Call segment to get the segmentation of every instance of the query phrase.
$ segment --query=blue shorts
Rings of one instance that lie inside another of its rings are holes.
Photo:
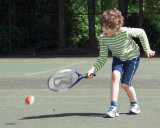
[[[122,61],[118,58],[117,57],[113,57],[112,68],[112,73],[114,70],[118,70],[121,74],[122,75],[121,82],[122,83],[126,84],[131,86],[132,85],[131,82],[134,75],[138,67],[140,58],[139,57],[131,59],[132,60]]]

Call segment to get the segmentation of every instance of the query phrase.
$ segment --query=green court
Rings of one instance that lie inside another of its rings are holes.
[[[159,69],[160,62],[160,58],[153,58],[149,59],[145,58],[141,58],[139,67],[134,77],[133,82],[141,108],[141,113],[138,115],[128,115],[129,108],[130,106],[128,98],[123,89],[120,89],[118,103],[120,116],[112,119],[108,118],[103,118],[103,116],[107,111],[110,104],[110,94],[109,89],[110,85],[111,69],[112,58],[109,58],[104,67],[98,72],[96,77],[92,79],[80,81],[77,85],[68,91],[57,93],[48,89],[47,82],[48,77],[53,73],[61,69],[67,69],[65,68],[73,69],[83,74],[88,71],[92,64],[96,61],[96,57],[89,57],[91,58],[83,57],[80,58],[72,57],[66,58],[0,58],[0,63],[0,128],[48,128],[118,128],[159,128],[160,112],[160,67]],[[33,105],[29,106],[25,105],[24,100],[29,93],[35,96],[35,101]]]

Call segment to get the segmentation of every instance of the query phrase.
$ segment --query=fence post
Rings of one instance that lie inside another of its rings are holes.
[[[101,14],[103,14],[103,0],[101,0]]]
[[[9,50],[10,56],[12,53],[12,25],[11,14],[12,16],[11,11],[11,0],[8,0],[8,11],[9,25]]]

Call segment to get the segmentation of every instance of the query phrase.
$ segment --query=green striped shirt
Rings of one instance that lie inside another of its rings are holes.
[[[104,33],[101,34],[100,39],[100,49],[99,56],[97,60],[93,66],[93,67],[95,70],[95,72],[98,72],[103,66],[106,63],[108,55],[108,51],[109,49],[112,53],[112,55],[118,58],[122,61],[130,60],[131,59],[139,56],[140,54],[139,46],[136,43],[132,38],[132,37],[139,38],[144,50],[145,51],[150,49],[149,43],[145,32],[143,29],[137,28],[133,28],[121,27],[116,34],[116,35],[109,37],[105,36]]]

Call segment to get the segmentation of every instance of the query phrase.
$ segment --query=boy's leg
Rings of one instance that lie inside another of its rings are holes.
[[[119,84],[121,76],[120,72],[116,70],[114,72],[113,70],[111,82],[110,93],[110,100],[113,101],[117,102],[119,90]]]
[[[122,83],[122,86],[125,91],[127,94],[130,100],[130,102],[134,102],[137,101],[136,93],[134,87],[126,84]]]
[[[123,67],[124,71],[122,78],[122,81],[121,81],[123,89],[125,90],[131,102],[133,102],[137,100],[136,95],[136,94],[135,90],[131,84],[132,79],[138,67],[139,63],[139,57],[135,58],[134,58],[125,62]]]
[[[125,91],[127,94],[130,100],[130,104],[131,106],[129,112],[131,114],[136,114],[140,113],[140,108],[136,97],[136,93],[134,88],[132,87],[134,86],[130,86],[122,83],[122,86]]]
[[[131,109],[130,109],[129,113],[137,114],[140,113],[140,107],[139,107],[137,99],[135,90],[133,86],[131,84],[132,79],[136,71],[139,64],[139,57],[132,59],[127,61],[126,63],[125,61],[124,67],[124,71],[121,83],[122,83],[122,86],[125,91],[127,94],[130,100],[131,105]]]
[[[117,102],[119,90],[119,84],[121,77],[122,72],[123,74],[123,63],[119,58],[113,57],[112,68],[112,75],[111,82],[110,93],[110,97],[111,103],[113,101]]]
[[[119,71],[115,70],[114,72],[113,70],[111,83],[110,92],[111,105],[107,113],[106,112],[106,117],[112,118],[115,117],[119,116],[117,105],[117,102],[119,90],[119,84],[121,75]]]
[[[123,69],[122,66],[122,60],[121,62],[118,58],[114,57],[113,59],[112,68],[112,75],[111,82],[110,91],[110,95],[111,105],[107,113],[106,112],[106,117],[110,117],[112,118],[118,116],[119,116],[117,105],[118,96],[119,90],[119,84],[121,76],[121,73]]]

